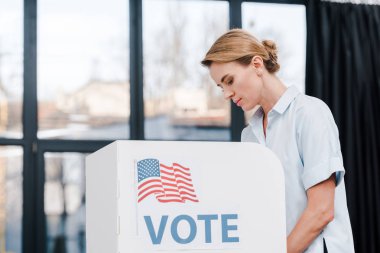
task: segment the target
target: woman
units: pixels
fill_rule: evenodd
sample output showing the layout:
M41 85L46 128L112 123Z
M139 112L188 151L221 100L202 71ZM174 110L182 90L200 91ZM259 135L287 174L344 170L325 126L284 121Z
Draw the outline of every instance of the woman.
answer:
M287 237L287 253L299 252L318 253L326 252L333 253L350 253L354 251L351 227L347 208L345 188L343 177L345 172L340 147L338 131L331 112L326 104L319 99L302 94L294 87L287 88L275 75L280 67L277 61L277 51L274 42L266 40L262 42L243 30L239 29L233 29L223 35L215 42L207 53L201 64L208 67L212 78L222 90L226 99L230 99L245 111L253 109L256 105L260 106L251 119L248 125L242 132L242 141L251 141L264 145L273 151L278 157L283 165L285 177Z

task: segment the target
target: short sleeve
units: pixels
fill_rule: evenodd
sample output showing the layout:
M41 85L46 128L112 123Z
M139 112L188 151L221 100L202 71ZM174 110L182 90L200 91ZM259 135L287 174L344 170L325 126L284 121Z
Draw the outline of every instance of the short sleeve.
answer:
M331 112L327 105L319 99L315 99L314 104L310 105L306 105L300 110L299 117L299 152L304 166L302 174L302 179L305 190L329 178L334 173L336 173L336 186L341 182L345 172L343 165L338 129Z

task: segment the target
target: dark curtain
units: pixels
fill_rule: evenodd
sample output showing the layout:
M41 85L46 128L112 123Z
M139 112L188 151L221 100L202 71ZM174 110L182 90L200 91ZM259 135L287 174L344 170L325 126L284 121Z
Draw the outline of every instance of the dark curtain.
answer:
M380 253L380 247L380 6L360 4L323 2L319 0L307 0L307 52L306 93L320 98L328 104L333 113L340 132L340 138L346 173L345 179L348 205L353 231L356 253Z

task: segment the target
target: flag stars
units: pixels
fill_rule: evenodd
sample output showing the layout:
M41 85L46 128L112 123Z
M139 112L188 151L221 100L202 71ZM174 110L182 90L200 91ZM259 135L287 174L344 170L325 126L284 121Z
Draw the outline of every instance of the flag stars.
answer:
M150 177L160 177L160 168L159 161L156 159L146 159L142 160L137 163L138 171L138 182Z

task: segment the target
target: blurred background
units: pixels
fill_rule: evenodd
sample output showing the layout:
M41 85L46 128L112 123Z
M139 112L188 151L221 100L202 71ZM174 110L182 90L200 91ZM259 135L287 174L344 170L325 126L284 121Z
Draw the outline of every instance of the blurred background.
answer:
M117 139L156 140L240 141L240 132L253 112L244 113L224 98L200 62L213 42L230 28L244 28L261 40L272 39L278 45L281 69L277 76L288 86L295 85L301 92L321 98L330 106L339 128L343 155L345 160L347 196L354 236L356 252L380 253L380 73L380 3L375 1L265 0L254 1L228 0L79 0L0 0L0 253L64 253L85 253L85 156Z

